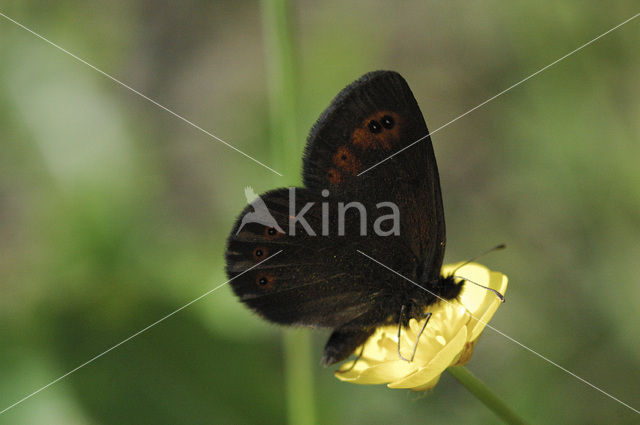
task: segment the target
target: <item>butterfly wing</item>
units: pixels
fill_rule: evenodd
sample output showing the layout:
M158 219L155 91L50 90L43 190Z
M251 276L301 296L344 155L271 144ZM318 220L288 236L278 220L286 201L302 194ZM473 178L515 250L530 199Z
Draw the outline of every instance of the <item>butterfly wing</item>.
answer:
M370 335L375 326L397 320L400 307L411 302L416 292L415 287L359 254L358 250L379 259L399 273L422 282L438 280L444 252L445 238L444 216L437 167L427 128L418 106L406 82L395 72L379 71L367 74L340 92L312 129L305 152L303 175L306 188L295 189L296 205L312 204L305 214L307 225L317 233L312 236L300 222L291 223L291 192L287 189L279 189L260 196L262 201L273 217L269 220L257 214L258 204L252 203L239 217L228 240L227 269L233 290L244 303L268 320L278 323L331 327L335 329L325 348L323 363L330 364L345 358ZM360 232L360 216L352 212L344 218L345 235L340 235L336 227L339 217L334 209L329 211L327 222L331 224L325 235L323 224L327 215L322 208L323 202L335 206L339 202L360 202L370 213L383 203L391 203L399 209L400 233L382 236L373 233L370 225L366 236Z
M304 183L311 190L329 189L334 195L348 199L367 199L373 202L392 202L399 206L401 222L400 231L405 242L421 263L414 277L423 282L435 281L439 277L446 242L444 214L437 166L428 130L420 109L407 83L398 73L390 71L376 71L365 75L341 91L312 128L304 155Z

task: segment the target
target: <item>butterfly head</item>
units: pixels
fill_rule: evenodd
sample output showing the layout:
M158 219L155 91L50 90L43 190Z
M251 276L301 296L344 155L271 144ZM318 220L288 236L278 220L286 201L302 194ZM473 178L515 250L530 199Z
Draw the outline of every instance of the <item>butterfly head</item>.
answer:
M448 278L442 277L441 279L453 279L457 278L462 279L460 283L460 290L464 282L468 282L492 292L499 298L501 302L505 302L505 297L501 293L494 289L480 284L469 279L461 277L456 275L456 272L463 267L468 264L487 254L497 250L501 250L506 248L506 244L499 244L472 259L458 265L450 274Z
M462 280L456 279L453 275L443 276L441 275L436 282L434 286L434 293L440 297L446 300L450 300L456 298L460 293L466 280Z

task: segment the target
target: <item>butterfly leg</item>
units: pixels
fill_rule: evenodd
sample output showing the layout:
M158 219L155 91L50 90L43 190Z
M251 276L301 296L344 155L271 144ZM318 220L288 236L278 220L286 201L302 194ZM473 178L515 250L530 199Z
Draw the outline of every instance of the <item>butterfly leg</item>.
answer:
M369 337L373 334L375 328L348 329L340 328L333 331L324 349L324 353L321 362L325 367L345 359L354 352L357 347L364 344Z
M351 371L355 366L358 361L363 357L363 353L364 351L365 345L363 344L361 349L356 358L350 367L341 371L342 373Z
M426 318L425 322L422 327L417 336L415 341L410 359L405 358L401 353L400 347L401 335L401 331L403 323L403 317L405 309L404 304L401 309L399 322L398 329L398 354L401 359L408 362L412 362L415 356L417 349L419 340L427 325L432 314L431 312L427 313L425 317Z

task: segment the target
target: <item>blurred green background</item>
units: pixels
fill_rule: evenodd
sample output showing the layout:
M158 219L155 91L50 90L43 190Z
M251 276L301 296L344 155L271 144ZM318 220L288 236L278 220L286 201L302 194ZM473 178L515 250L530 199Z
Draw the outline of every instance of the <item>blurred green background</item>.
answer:
M223 259L226 235L245 203L243 188L251 184L257 192L298 182L298 172L279 177L0 17L0 410L226 280ZM509 248L482 261L511 277L506 301L492 321L494 326L635 407L640 407L640 166L640 18L434 135L447 219L449 262L465 260L502 241ZM338 91L361 74L376 69L397 69L408 81L432 130L638 12L638 2L460 2L331 2L300 1L293 4L298 100L296 158L300 158L307 130ZM0 11L260 160L270 165L267 63L260 3L245 1L66 1L4 0ZM287 420L281 331L248 312L225 287L0 416L0 423L13 424L281 424ZM488 329L468 367L520 414L535 423L638 423L638 415ZM447 374L432 392L421 394L341 383L318 364L327 332L313 331L313 369L318 424L498 423L492 414Z

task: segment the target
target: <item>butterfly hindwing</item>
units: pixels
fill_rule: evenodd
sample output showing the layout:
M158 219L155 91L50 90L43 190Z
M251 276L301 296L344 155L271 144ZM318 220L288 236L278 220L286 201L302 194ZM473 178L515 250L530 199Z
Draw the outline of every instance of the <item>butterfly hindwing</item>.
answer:
M275 227L260 223L242 223L248 213L253 213L255 202L248 206L239 217L229 238L226 257L228 275L232 279L231 286L241 301L265 318L276 323L334 327L360 323L356 319L375 321L373 316L380 316L380 312L376 310L377 301L386 297L393 288L386 280L377 278L379 269L356 252L358 247L367 244L378 253L388 249L390 241L379 241L384 243L377 246L373 241L365 242L372 237L359 235L359 217L355 214L347 214L345 227L350 233L338 236L336 211L329 211L329 218L334 224L327 235L322 236L322 202L329 203L326 199L305 188L284 188L265 193L259 197L284 233L276 231ZM300 212L306 204L313 204L302 216L305 222L316 235L311 235L301 222L295 222L295 235L291 235L290 222L291 208L289 203L291 195L295 197L294 212ZM416 264L407 260L407 251L401 244L400 238L394 238L397 244L396 259L397 267Z

